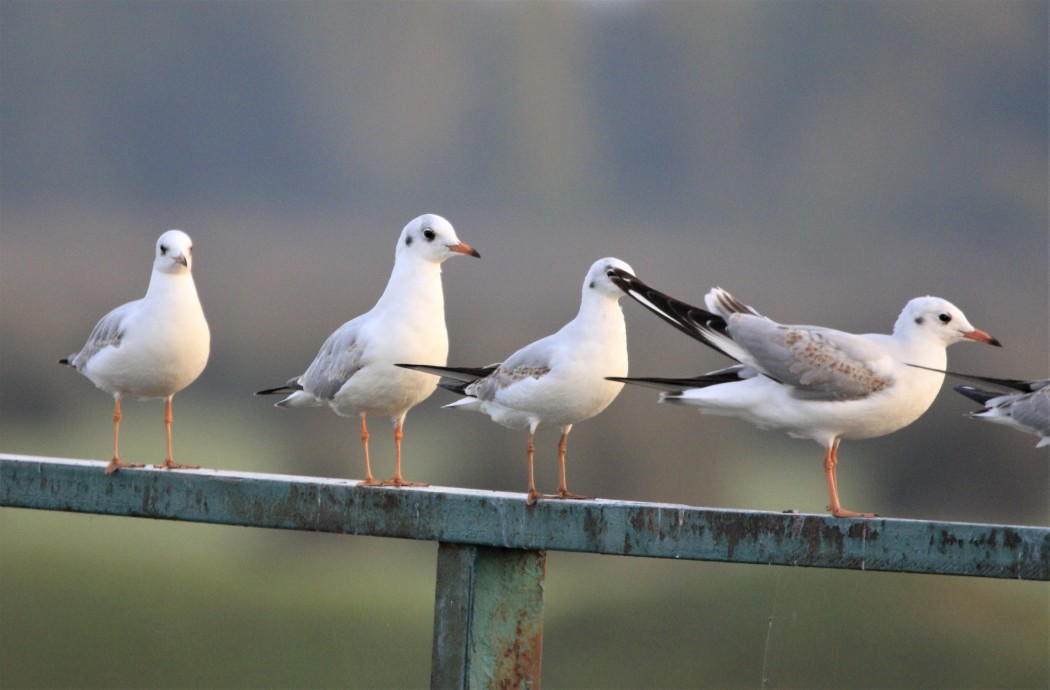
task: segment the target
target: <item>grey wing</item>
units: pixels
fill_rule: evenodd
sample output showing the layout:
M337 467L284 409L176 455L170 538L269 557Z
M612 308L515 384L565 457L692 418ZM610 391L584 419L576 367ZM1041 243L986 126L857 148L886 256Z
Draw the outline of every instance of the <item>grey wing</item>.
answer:
M814 399L843 400L859 399L880 391L893 383L893 362L885 351L865 337L817 327L781 325L764 318L748 315L733 315L729 323L729 331L734 341L746 350L745 363L778 381L795 387L799 396Z
M339 390L362 366L363 345L357 341L358 330L352 320L332 333L323 345L315 359L307 370L297 381L304 390L320 400L332 400Z
M1046 387L1033 393L1021 396L1010 406L1010 415L1015 422L1045 437L1050 435L1050 387Z
M500 390L504 389L518 381L531 377L538 379L550 372L552 364L548 344L549 336L532 343L512 354L489 375L479 380L467 388L467 393L481 400L492 401Z
M138 300L120 306L114 309L107 314L95 325L82 349L69 357L69 364L80 372L88 361L101 350L110 346L119 347L125 331L124 320L142 301Z

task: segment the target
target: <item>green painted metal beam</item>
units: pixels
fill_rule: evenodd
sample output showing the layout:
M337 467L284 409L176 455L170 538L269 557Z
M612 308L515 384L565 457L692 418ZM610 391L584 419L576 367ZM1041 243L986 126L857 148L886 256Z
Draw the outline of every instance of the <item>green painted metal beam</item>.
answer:
M362 488L347 480L211 471L124 470L104 476L101 462L0 455L0 506L30 508L287 529L393 537L536 551L556 550L649 557L1038 580L1050 581L1050 528L886 519L840 519L819 515L709 509L678 505L601 500L589 501L542 500L528 507L523 495L436 487L418 489Z
M436 690L479 688L518 688L522 690L540 690L543 619L543 581L545 573L546 552L444 543L439 544L436 586L435 618L431 672L431 687Z

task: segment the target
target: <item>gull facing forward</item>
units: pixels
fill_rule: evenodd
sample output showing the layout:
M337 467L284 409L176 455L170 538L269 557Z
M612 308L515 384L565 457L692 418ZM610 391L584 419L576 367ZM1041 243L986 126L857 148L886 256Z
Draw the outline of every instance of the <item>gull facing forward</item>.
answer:
M407 411L428 397L436 388L436 381L431 376L396 368L394 362L418 359L445 363L448 345L440 264L456 255L480 256L476 250L459 240L452 225L439 215L425 214L405 225L396 245L394 266L385 291L371 310L344 324L330 335L305 373L276 388L259 391L256 395L289 394L275 406L282 407L327 406L340 416L359 416L366 475L360 485L421 486L425 484L404 480L401 470L401 443ZM394 422L395 470L392 478L380 483L374 478L370 466L366 417L370 414L391 416Z
M565 461L568 435L573 425L599 414L614 400L623 385L605 380L607 374L626 375L628 363L625 323L619 301L623 294L609 278L613 271L631 272L630 266L616 258L604 258L591 265L583 284L580 308L576 317L557 332L521 348L501 364L478 368L465 368L412 364L399 364L407 368L442 376L441 386L466 397L445 407L476 411L486 414L494 421L509 428L528 428L527 453L529 484L527 503L532 506L538 498L547 497L536 490L533 469L535 433L539 427L556 426L562 431L558 447L559 485L556 498L592 499L570 492L567 487Z
M739 417L759 427L787 432L791 436L811 439L825 447L824 470L830 502L827 509L836 517L873 517L872 513L857 513L843 509L839 500L836 473L838 444L844 439L875 438L911 424L929 408L943 383L944 372L924 371L908 364L944 370L947 346L965 339L1000 346L998 340L972 326L960 310L946 300L927 296L909 300L896 322L892 334L852 334L821 327L778 324L716 287L705 296L707 310L684 303L651 287L626 271L613 271L612 280L636 300L681 331L741 363L691 379L612 379L662 389L661 401L692 405L707 413Z
M126 463L119 458L119 426L121 419L121 401L124 396L165 399L166 458L157 468L197 469L196 466L175 463L172 454L172 397L200 376L208 360L210 348L210 334L192 277L192 240L180 230L168 230L158 239L151 278L144 298L123 305L111 311L96 324L82 349L59 362L74 368L115 399L113 457L104 471L109 474L121 467L143 467L143 465Z

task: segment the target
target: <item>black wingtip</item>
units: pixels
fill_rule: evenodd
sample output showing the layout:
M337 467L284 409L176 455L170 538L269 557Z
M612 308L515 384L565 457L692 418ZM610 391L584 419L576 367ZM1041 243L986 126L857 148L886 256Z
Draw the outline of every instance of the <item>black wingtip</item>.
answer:
M611 281L631 297L667 323L689 336L728 356L733 357L720 347L710 336L716 334L728 337L728 325L722 317L703 308L695 306L673 297L650 286L630 273L618 268L609 268L608 275ZM742 304L743 309L750 313L755 312Z
M612 267L607 270L607 275L615 285L625 292L630 292L631 281L637 281L637 278L632 274L618 267Z
M492 373L497 368L496 364L484 367L457 367L417 364L405 363L394 363L395 366L454 380L469 383L485 377Z
M731 368L694 377L673 378L665 377L604 377L608 380L622 383L647 387L675 394L694 389L707 387L720 384L740 381L739 367L729 367Z
M294 390L287 386L282 386L275 388L267 389L255 392L254 394L260 396L266 395L283 394L289 394L295 392Z
M1023 392L1030 392L1045 385L1044 380L1033 381L1017 379L998 378L943 370L908 363L908 366L926 370L966 380L998 386L1005 389ZM957 386L956 390L962 387L973 388L968 386ZM991 397L995 397L1003 393L998 393ZM974 387L973 390L981 390Z
M1004 394L987 391L970 386L964 385L958 385L953 387L955 391L974 401L984 405L990 400Z
M71 362L68 358L64 358L59 360L58 359L58 363L64 365L71 366Z

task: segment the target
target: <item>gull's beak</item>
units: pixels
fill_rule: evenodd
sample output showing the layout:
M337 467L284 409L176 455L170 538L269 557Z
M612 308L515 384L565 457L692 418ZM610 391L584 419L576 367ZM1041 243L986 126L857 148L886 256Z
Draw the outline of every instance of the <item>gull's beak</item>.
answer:
M466 243L460 242L459 244L453 245L449 245L449 250L453 252L472 256L480 259L480 255L476 250Z
M181 253L174 259L175 264L176 263L188 268L188 260L185 254Z
M998 347L1001 347L1001 343L995 338L986 332L979 329L973 329L975 330L963 334L964 338L973 340L979 342Z

